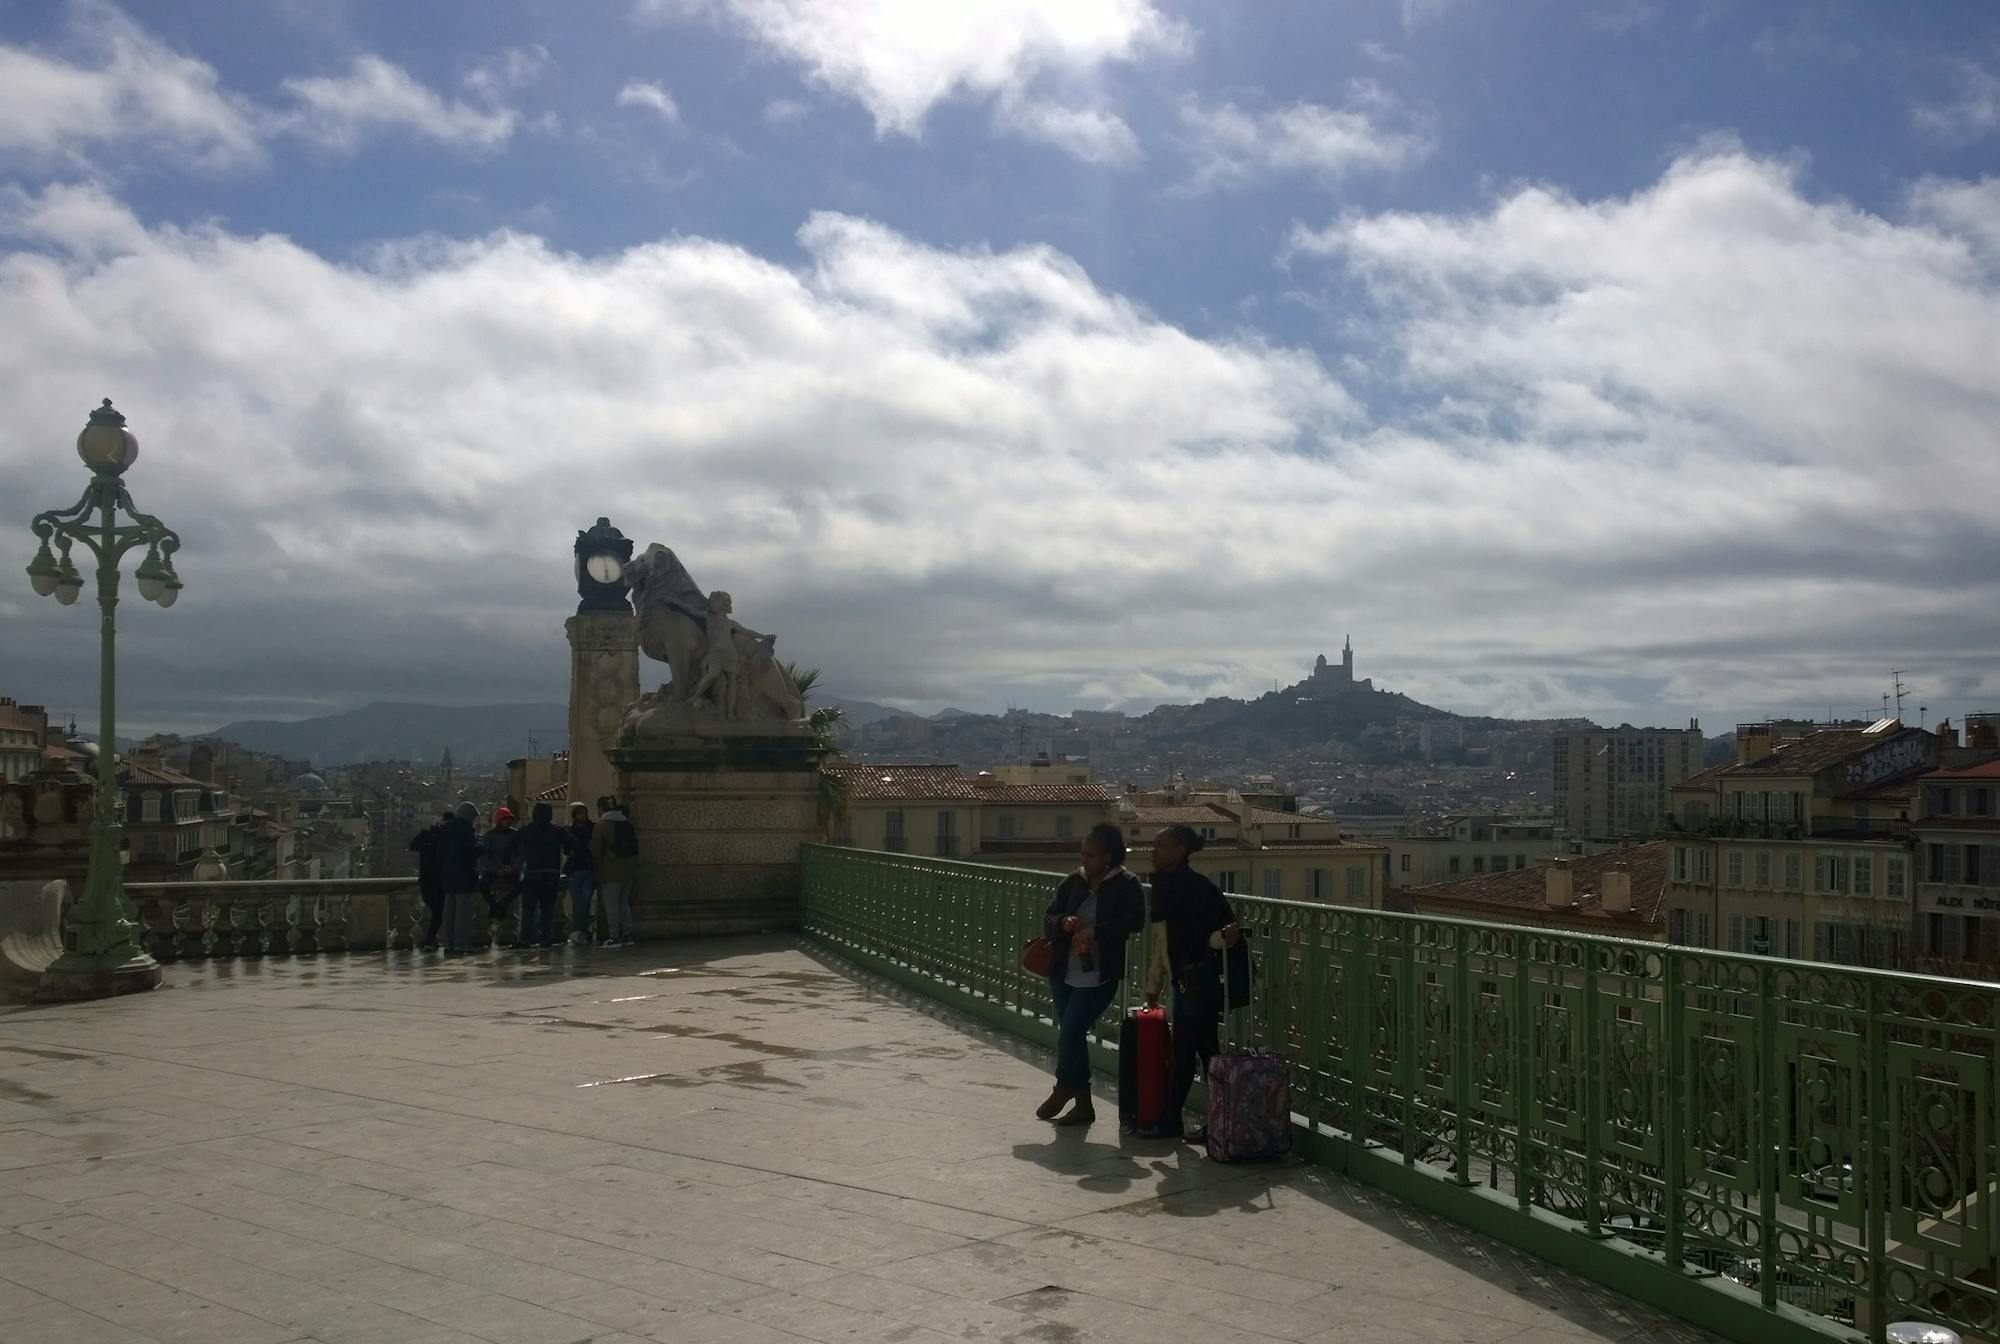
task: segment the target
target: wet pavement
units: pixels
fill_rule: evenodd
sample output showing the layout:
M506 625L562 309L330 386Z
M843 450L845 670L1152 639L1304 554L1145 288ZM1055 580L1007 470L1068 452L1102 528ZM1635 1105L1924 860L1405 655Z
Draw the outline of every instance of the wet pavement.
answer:
M1189 1148L1121 1138L1108 1118L1086 1132L1058 1131L1031 1118L1049 1085L1047 1055L787 940L740 939L633 949L448 960L404 954L201 963L172 967L160 992L100 1004L0 1011L0 1344L626 1344L661 1341L1228 1341L1703 1342L1712 1338L1359 1185L1302 1165L1224 1168Z

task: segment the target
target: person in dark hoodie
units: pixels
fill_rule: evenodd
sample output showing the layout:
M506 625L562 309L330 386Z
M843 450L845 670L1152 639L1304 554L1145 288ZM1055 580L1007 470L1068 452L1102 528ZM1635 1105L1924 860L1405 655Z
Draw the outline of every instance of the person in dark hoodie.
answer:
M419 892L427 913L426 928L418 946L420 950L434 950L437 946L444 913L444 895L438 851L438 831L453 815L447 808L436 821L416 834L406 848L417 855L417 876Z
M443 896L442 934L445 953L463 953L472 950L473 930L473 902L480 883L481 846L473 825L478 810L470 801L464 801L442 819L437 827L436 848L440 886Z
M505 921L515 910L519 873L517 846L519 835L511 808L503 805L495 808L492 817L492 825L482 840L481 865L489 917L489 942L502 942ZM523 931L523 925L517 921L517 935ZM517 936L516 944L523 940Z
M564 871L571 900L570 941L577 946L588 946L591 941L591 900L595 885L596 873L591 852L592 835L595 828L585 802L578 800L571 803L569 809L570 819L568 830L577 847L570 855Z
M1148 1006L1156 1006L1167 982L1173 986L1172 1016L1173 1070L1163 1119L1156 1127L1139 1131L1142 1138L1184 1138L1196 1144L1205 1141L1205 1131L1183 1131L1183 1112L1198 1068L1205 1075L1213 1057L1220 1052L1218 1024L1226 1006L1223 958L1241 941L1242 931L1224 894L1210 879L1190 866L1189 857L1203 848L1203 836L1187 825L1172 825L1160 831L1153 842L1151 906L1155 944L1144 987Z
M553 807L547 802L535 802L529 824L520 830L513 850L520 870L520 926L516 949L554 947L554 918L564 860L575 853L578 847L570 832L553 821Z

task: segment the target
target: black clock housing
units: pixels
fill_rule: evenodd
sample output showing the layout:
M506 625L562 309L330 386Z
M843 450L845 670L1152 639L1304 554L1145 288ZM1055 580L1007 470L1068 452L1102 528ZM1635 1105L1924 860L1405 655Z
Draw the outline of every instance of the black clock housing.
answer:
M579 532L575 544L575 570L580 600L577 613L602 612L632 613L628 597L629 586L623 577L623 568L632 559L634 543L601 516L591 528ZM591 559L601 555L614 557L620 565L621 577L610 583L600 582L591 575L588 567Z

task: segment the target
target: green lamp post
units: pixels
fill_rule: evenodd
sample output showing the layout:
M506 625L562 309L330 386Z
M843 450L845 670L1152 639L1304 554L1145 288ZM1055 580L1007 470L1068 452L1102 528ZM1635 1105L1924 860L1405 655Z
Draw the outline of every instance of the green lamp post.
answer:
M133 574L141 597L171 608L181 587L171 560L180 543L176 533L135 507L121 477L138 455L138 442L107 398L77 437L77 452L94 475L82 498L71 508L40 513L30 525L41 543L27 570L34 591L66 606L76 604L85 583L70 554L79 545L95 558L101 620L99 733L94 815L84 893L72 903L65 919L63 954L46 970L37 996L44 999L94 998L152 988L160 983L160 968L137 941L125 912L115 742L115 621L120 559L142 546L146 553ZM132 521L120 524L121 512Z

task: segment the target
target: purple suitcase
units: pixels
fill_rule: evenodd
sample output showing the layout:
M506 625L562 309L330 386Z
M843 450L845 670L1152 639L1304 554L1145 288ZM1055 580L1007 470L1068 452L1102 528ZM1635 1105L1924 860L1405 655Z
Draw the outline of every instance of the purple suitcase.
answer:
M1211 1159L1224 1162L1269 1159L1288 1154L1291 1144L1291 1121L1286 1060L1280 1054L1259 1048L1232 1050L1225 1044L1225 1050L1210 1062L1207 1073L1207 1153ZM1225 1004L1227 1000L1227 957L1225 957ZM1230 1015L1224 1010L1225 1028Z

